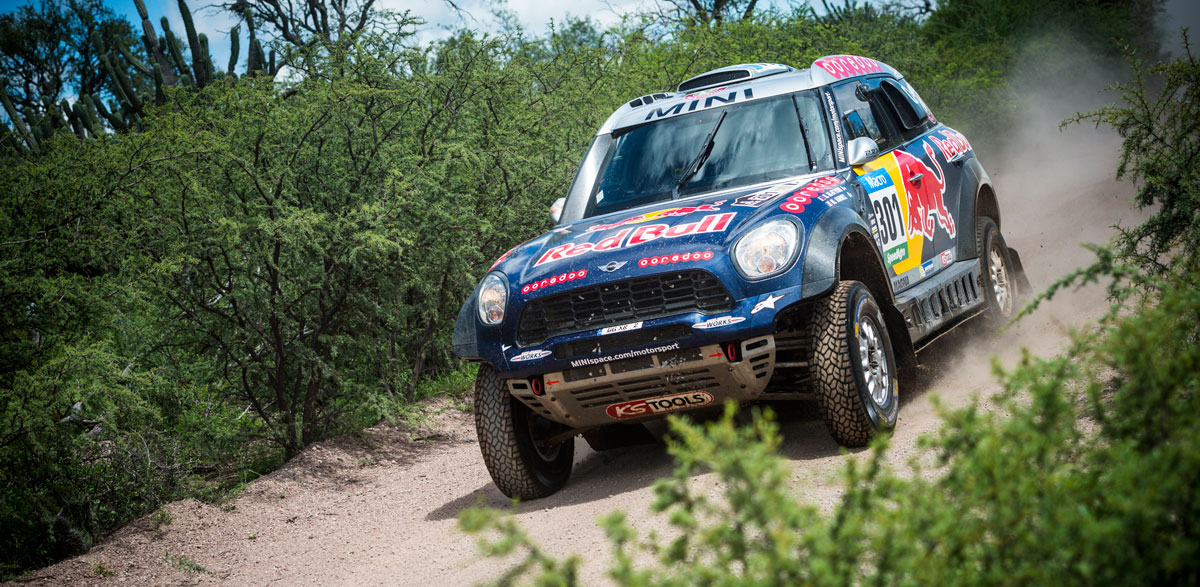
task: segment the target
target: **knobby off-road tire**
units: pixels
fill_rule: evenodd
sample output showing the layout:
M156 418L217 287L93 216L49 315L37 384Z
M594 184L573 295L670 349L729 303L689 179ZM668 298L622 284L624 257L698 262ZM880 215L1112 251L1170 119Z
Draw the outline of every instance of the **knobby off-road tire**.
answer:
M864 284L856 281L841 281L832 295L816 304L812 314L812 366L813 382L822 416L831 434L839 444L849 447L865 446L878 431L893 428L898 418L898 368L883 316L876 302Z
M550 421L535 414L519 400L510 394L503 381L489 365L481 365L478 371L475 383L475 424L481 452L486 466L495 484L506 496L529 500L549 496L564 486L571 471L574 453L574 437L554 446L538 448L534 437L544 438L565 430L564 426Z
M981 217L976 220L977 251L981 264L981 273L982 291L986 306L982 316L982 322L989 328L996 328L1008 322L1016 312L1019 294L1018 277L1007 246L994 221L987 217Z

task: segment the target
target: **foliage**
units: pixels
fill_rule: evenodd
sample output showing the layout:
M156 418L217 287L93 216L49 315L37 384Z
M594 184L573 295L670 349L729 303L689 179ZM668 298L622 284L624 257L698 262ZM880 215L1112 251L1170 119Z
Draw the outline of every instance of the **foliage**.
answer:
M1127 55L1137 75L1132 83L1116 86L1122 102L1090 113L1078 115L1066 123L1087 121L1110 126L1125 139L1116 176L1139 181L1136 202L1139 208L1150 208L1154 211L1142 225L1121 231L1117 246L1117 252L1151 275L1158 275L1175 269L1196 269L1180 262L1195 258L1200 251L1200 157L1200 63L1192 52L1185 29L1183 36L1184 54L1177 59L1150 67L1150 79L1145 73L1145 61L1127 49Z
M824 54L853 53L874 56L903 70L942 119L984 141L1013 119L1003 93L1023 28L1043 17L1017 19L989 39L930 33L950 16L847 2L820 18L804 6L789 13L743 1L699 3L708 17L679 13L667 24L643 12L606 31L587 20L568 20L540 38L512 26L499 38L464 30L424 46L413 45L414 18L374 9L371 2L342 2L345 20L320 18L321 0L296 13L265 3L228 3L242 23L229 33L234 56L227 68L216 67L185 3L178 1L185 30L173 32L138 0L139 32L91 0L40 3L0 19L3 121L0 132L0 436L0 576L80 551L120 524L185 495L220 500L317 439L410 414L412 401L463 390L472 373L449 355L450 329L460 304L495 257L550 227L545 206L569 186L575 165L603 118L628 99L733 62L779 61L803 67ZM1086 29L1091 19L1103 19L1103 31L1135 41L1143 3L1117 12L1092 10L1087 3L1056 3L1053 14ZM1000 3L981 3L978 23L956 3L944 4L967 30L1008 9ZM243 72L235 71L243 43L248 57Z

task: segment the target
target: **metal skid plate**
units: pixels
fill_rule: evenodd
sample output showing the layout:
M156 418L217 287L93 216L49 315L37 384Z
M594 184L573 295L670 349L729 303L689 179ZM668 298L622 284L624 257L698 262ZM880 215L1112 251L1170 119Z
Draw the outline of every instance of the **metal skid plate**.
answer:
M666 352L543 375L545 393L537 396L527 379L511 379L507 381L510 392L538 414L575 428L586 428L620 422L644 421L673 411L719 405L725 400L745 401L758 399L773 374L775 359L774 335L769 335L740 342L740 360L731 363L720 345L710 345L697 348Z

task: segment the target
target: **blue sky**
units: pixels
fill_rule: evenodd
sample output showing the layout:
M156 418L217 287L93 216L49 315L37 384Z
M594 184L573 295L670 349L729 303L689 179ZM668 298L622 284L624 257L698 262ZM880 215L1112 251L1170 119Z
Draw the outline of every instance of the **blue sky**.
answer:
M494 9L503 7L516 13L523 27L536 35L544 32L550 20L561 21L568 16L588 16L603 26L617 23L620 13L629 12L649 4L650 0L510 0L500 3L490 0L455 0L470 16L466 19L456 14L444 0L376 0L376 6L397 11L409 10L414 15L422 18L427 22L418 33L418 40L426 42L446 35L448 30L464 26L475 29L496 30L496 22L491 14ZM237 22L222 11L208 6L219 0L188 0L198 32L207 34L215 66L223 69L229 60L229 30ZM1192 26L1193 45L1200 43L1200 3L1196 0L1167 0L1166 7L1168 14L1164 19L1166 27L1172 30L1184 25ZM184 29L176 0L144 0L156 30L160 32L159 17L166 15L173 30L182 38ZM104 0L108 6L134 23L136 32L141 28L133 0ZM7 12L35 0L0 0L0 12ZM760 0L760 5L785 7L794 4L801 4L801 0ZM1166 38L1168 49L1178 50L1178 34ZM244 65L247 45L244 30L240 62ZM819 6L820 0L811 1Z

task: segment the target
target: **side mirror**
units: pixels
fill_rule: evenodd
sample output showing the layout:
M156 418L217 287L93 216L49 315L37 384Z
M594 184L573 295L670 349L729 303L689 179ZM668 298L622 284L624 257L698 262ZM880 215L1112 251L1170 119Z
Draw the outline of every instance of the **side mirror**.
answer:
M560 221L565 203L565 198L559 198L554 201L550 208L550 216L554 224L557 225Z
M847 146L849 164L852 166L858 166L866 163L876 158L879 153L879 149L875 141L867 137L859 137L850 141Z

